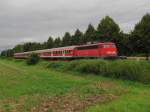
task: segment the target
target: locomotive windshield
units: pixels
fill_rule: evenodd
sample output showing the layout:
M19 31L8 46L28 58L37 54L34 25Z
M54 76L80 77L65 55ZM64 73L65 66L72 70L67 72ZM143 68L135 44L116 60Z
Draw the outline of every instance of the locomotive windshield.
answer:
M116 48L116 45L115 44L109 45L111 44L105 44L104 43L103 48Z
M110 48L110 45L106 44L102 46L104 47L102 48Z

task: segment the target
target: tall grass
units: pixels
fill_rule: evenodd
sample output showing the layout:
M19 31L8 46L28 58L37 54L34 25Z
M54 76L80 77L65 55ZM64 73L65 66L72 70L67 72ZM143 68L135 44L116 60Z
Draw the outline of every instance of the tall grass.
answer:
M62 69L66 71L74 71L82 73L88 73L93 74L100 75L108 77L117 78L128 80L138 81L146 83L149 83L150 81L150 62L148 61L141 61L123 60L118 60L112 61L102 60L96 59L98 60L79 60L68 62L50 62L49 67L52 68Z

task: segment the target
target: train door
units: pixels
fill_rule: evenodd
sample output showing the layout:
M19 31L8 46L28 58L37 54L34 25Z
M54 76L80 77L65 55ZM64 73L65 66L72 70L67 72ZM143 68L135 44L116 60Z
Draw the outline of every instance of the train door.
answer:
M65 50L62 50L62 56L65 57Z
M99 56L100 57L101 57L103 53L102 54L103 50L102 52L103 45L101 44L100 43L98 48Z

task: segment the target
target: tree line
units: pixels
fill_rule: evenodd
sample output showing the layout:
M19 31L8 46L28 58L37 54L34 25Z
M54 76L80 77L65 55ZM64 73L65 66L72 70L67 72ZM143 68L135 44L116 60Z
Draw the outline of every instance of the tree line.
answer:
M150 51L150 14L149 13L145 14L139 22L135 25L134 30L129 33L125 33L122 31L121 31L119 26L111 17L107 16L102 19L96 28L91 24L88 25L88 27L85 32L81 32L78 28L72 36L69 32L66 32L62 38L58 37L54 39L54 38L50 36L46 42L41 43L33 42L29 42L22 44L16 45L14 48L5 50L1 52L1 56L12 57L14 53L24 52L36 50L47 49L59 47L75 45L80 45L85 44L88 42L96 42L100 41L104 42L111 41L115 43L116 43L119 53L119 55L124 55L128 56L133 55L143 54L148 58Z

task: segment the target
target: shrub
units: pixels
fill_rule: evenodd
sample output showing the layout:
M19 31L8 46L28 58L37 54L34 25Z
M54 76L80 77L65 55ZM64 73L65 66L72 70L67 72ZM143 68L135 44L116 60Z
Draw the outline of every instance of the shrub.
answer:
M57 69L58 67L58 69L62 68L66 68L67 67L63 67L68 63L64 62L55 61L53 62L49 62L48 66L49 68L53 68Z
M27 60L27 64L30 65L34 65L38 63L40 59L41 58L37 55L39 54L33 53L32 53Z
M134 61L119 61L111 63L111 69L109 73L113 76L112 77L125 79L134 80L139 80L139 77L142 71L141 69L142 69L139 63L138 63Z
M68 71L74 71L82 73L88 73L100 75L107 77L118 78L127 80L138 81L148 83L150 82L150 62L148 61L143 61L119 60L111 61L97 59L95 60L78 60L65 63L63 62L50 64L49 68L57 68L62 69Z
M101 63L103 63L103 61L102 60L98 61L92 60L82 60L84 61L79 61L78 66L77 64L75 68L77 72L78 71L85 73L90 73L99 74L100 73Z

